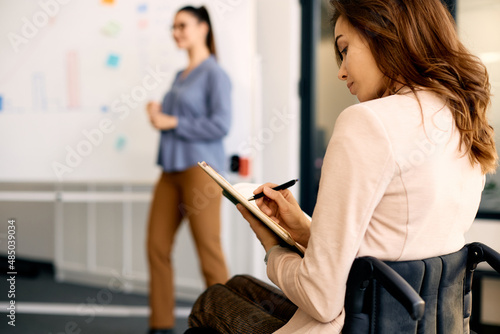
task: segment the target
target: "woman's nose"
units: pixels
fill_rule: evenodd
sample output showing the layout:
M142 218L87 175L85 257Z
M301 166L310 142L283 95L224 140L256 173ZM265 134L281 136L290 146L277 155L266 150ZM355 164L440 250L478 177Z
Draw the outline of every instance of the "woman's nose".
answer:
M347 80L347 72L345 68L344 62L342 62L338 72L338 79L343 81Z

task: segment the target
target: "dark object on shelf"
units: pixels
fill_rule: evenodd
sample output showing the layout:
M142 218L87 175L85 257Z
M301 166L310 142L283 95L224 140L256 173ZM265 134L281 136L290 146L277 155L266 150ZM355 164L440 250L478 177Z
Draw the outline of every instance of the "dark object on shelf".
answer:
M230 171L233 172L237 173L239 171L240 165L240 159L238 155L232 155L230 159Z

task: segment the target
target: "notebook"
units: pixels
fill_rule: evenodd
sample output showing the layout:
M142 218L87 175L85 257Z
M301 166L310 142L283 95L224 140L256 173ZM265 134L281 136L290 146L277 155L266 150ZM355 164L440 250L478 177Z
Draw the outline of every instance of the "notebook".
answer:
M269 228L289 246L301 255L304 255L304 247L294 241L289 232L260 210L254 201L249 201L246 199L253 195L253 191L259 186L251 183L240 183L233 186L207 163L203 161L197 163L223 190L223 195L231 201L235 205L239 203L249 210L252 214Z

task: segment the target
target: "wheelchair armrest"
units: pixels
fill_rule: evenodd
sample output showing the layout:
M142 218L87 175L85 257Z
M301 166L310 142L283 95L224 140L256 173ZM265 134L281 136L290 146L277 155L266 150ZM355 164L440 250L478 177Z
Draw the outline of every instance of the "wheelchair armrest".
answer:
M385 263L380 260L373 257L365 257L366 260L370 262L373 269L373 278L379 282L391 295L403 305L413 319L417 321L423 317L425 310L425 303L418 293L413 289L409 283L405 280L395 271Z
M475 242L467 245L469 249L469 265L470 269L474 270L478 263L485 261L496 271L500 274L500 254L491 248L479 242Z

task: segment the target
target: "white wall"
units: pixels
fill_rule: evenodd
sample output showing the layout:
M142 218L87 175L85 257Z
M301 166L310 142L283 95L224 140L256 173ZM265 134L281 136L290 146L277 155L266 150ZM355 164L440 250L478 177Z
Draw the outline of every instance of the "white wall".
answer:
M299 164L300 142L299 133L300 109L298 93L299 89L300 65L300 7L298 1L280 0L267 1L262 0L258 1L257 50L261 57L262 65L262 129L270 129L273 133L272 140L263 140L262 160L262 181L284 182L299 176ZM291 189L297 191L298 187L294 187Z
M253 150L255 158L255 182L260 183L267 182L282 183L298 177L299 173L300 136L299 131L300 114L299 89L300 67L300 6L298 1L280 0L259 0L257 7L257 51L260 57L261 69L261 117L256 136L258 142ZM263 263L264 251L254 236L253 247L254 245L253 274L266 280L265 269ZM290 189L298 199L300 181L298 186Z

